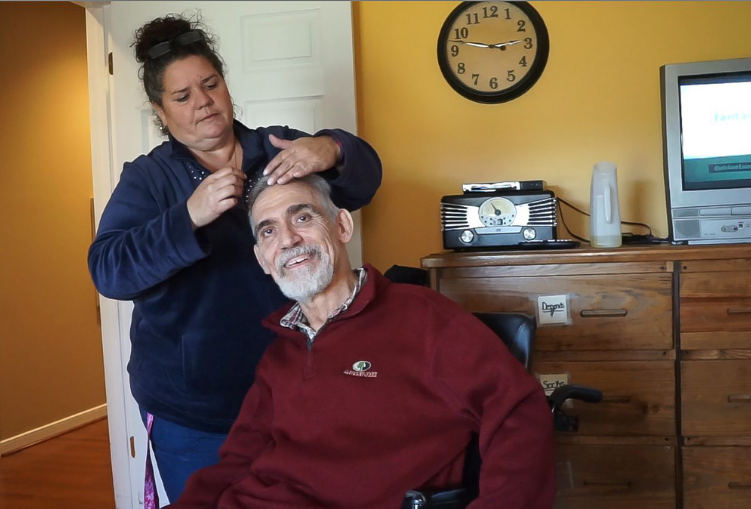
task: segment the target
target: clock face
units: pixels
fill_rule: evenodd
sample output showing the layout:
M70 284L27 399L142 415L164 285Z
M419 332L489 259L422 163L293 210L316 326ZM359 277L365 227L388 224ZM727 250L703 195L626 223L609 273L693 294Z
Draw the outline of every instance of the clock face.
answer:
M549 47L547 30L542 19L534 8L526 2L462 2L447 18L442 28L438 42L438 58L441 71L450 85L463 96L478 102L489 103L505 102L519 96L528 90L540 77L547 61Z

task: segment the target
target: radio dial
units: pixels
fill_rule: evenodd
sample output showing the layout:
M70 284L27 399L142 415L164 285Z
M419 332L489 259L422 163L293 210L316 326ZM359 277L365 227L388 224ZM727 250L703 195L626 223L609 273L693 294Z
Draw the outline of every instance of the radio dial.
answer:
M533 228L525 228L523 231L523 236L525 240L531 240L535 239L537 235L535 229Z
M480 205L479 210L480 221L486 226L507 226L511 225L516 217L516 206L509 200L502 197L495 197L487 200Z

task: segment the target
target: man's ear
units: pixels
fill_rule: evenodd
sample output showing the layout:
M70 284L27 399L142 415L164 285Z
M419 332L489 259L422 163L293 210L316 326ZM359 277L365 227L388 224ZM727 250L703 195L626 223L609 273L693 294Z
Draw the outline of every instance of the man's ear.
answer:
M347 244L352 238L354 230L354 224L352 216L346 209L340 209L337 214L336 221L338 238L342 243Z
M261 255L260 254L260 250L257 243L254 246L254 252L259 264L267 275L271 273L270 272Z

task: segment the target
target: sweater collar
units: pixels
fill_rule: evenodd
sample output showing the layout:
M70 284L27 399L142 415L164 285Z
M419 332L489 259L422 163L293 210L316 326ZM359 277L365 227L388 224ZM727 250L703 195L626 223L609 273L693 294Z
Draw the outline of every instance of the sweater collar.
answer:
M365 283L347 310L337 317L334 322L350 318L355 316L362 312L370 303L376 299L377 295L383 293L390 283L379 271L369 264L365 264L363 267L367 273L367 277ZM282 319L296 303L291 302L276 311L263 320L263 325L274 332L280 337L296 338L305 336L302 332L284 327L280 323Z

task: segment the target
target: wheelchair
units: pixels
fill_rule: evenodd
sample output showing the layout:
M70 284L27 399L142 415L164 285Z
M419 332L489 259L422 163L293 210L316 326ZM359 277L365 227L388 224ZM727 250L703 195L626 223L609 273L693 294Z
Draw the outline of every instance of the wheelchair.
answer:
M401 509L463 509L478 496L481 461L477 436L473 436L466 449L462 488L443 491L422 491L412 490L407 492ZM486 324L506 344L513 356L529 370L533 351L536 322L534 317L517 313L473 313L476 317ZM554 422L554 432L578 432L579 420L577 416L566 414L563 408L565 402L570 399L593 403L599 403L602 399L602 392L596 389L575 385L565 385L554 390L548 399ZM394 266L384 274L390 281L428 286L427 271L415 268Z

